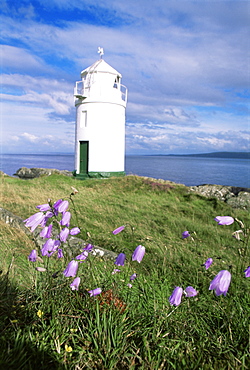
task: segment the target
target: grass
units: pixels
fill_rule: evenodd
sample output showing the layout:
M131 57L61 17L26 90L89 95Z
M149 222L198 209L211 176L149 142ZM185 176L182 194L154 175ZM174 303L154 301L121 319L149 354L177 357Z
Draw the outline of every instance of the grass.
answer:
M162 181L134 176L104 180L90 180L80 181L62 176L55 175L26 181L7 177L1 177L1 206L24 219L36 212L35 205L47 203L48 197L54 201L69 196L72 185L80 192L73 197L77 213L72 217L71 227L79 225L81 229L80 237L96 245L119 253L124 252L128 258L120 274L111 275L115 266L113 261L91 256L80 266L78 274L81 278L79 291L72 291L69 286L72 280L59 273L56 278L50 277L55 271L64 271L66 262L52 258L32 263L26 258L34 247L32 240L22 232L1 223L0 263L1 268L0 291L0 341L2 350L0 356L0 368L17 369L116 369L246 369L250 368L249 279L244 277L244 271L250 263L247 245L232 238L232 232L240 228L236 222L229 226L219 226L213 219L219 215L237 217L249 227L249 215L246 211L233 209L220 201L189 193L187 187ZM208 288L211 281L218 272L224 269L232 272L232 281L227 295L216 297ZM178 307L170 306L168 299L176 285L185 288L191 284L200 293L194 298L184 298ZM131 261L131 254L138 244L145 246L146 254L140 264ZM103 294L90 298L87 291L101 286ZM124 224L128 225L122 233L113 236L112 230ZM215 261L207 271L202 265L209 256ZM132 288L128 288L129 276L136 271L137 276ZM47 273L38 273L33 268L38 265L47 267ZM193 238L181 239L181 233L188 229Z

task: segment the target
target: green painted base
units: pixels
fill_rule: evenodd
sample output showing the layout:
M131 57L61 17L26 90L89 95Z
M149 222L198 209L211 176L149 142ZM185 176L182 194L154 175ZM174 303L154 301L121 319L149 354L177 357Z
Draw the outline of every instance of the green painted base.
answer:
M73 173L73 176L77 179L83 180L91 178L95 178L97 179L115 177L121 177L125 176L125 172L124 171L118 172L90 172L83 174L84 173L77 174L75 170Z

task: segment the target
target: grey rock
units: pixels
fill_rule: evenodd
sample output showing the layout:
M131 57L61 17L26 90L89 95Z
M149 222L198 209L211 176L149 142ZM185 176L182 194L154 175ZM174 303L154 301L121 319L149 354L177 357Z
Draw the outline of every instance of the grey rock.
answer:
M208 198L216 198L221 201L225 202L234 208L239 208L248 210L250 207L250 188L245 188L229 186L214 185L208 184L203 184L205 185L193 186L189 187L189 191L199 193L199 194Z
M19 178L26 179L30 179L37 178L43 176L49 176L53 174L64 175L69 176L73 176L72 172L67 170L48 169L44 168L32 168L22 167L18 169L14 175L14 176L18 176Z

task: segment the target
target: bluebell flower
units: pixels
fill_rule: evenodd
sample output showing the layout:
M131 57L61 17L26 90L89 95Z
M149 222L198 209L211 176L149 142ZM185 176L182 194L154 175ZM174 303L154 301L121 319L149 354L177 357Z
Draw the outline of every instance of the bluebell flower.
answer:
M34 248L34 251L33 249L28 257L28 260L32 262L36 262L37 260L37 252Z
M80 277L76 277L72 283L70 285L71 289L74 290L78 290L79 288L80 281Z
M70 230L70 235L75 235L79 234L81 230L79 229L81 228L75 227L71 229Z
M227 293L230 285L231 279L231 274L229 271L225 270L221 270L210 283L209 290L215 290L215 294L218 296L223 294L225 297Z
M91 244L87 244L84 248L84 250L89 251L91 251L92 250L94 246Z
M57 249L60 244L61 243L57 240L54 240L50 238L51 239L48 239L42 247L41 250L42 255L45 256L45 255L49 256L49 252L53 252L54 253Z
M61 230L59 235L60 241L65 242L66 242L67 239L69 235L69 230L66 226L65 228Z
M249 265L245 271L244 269L245 277L250 277L250 267Z
M133 273L130 277L130 279L132 282L135 278L136 279L137 276L135 272L134 275Z
M124 230L125 226L124 224L123 226L121 226L115 229L112 233L115 235L119 233Z
M184 291L187 297L193 297L197 295L198 293L192 286L188 286L185 290L186 291Z
M190 236L189 231L184 231L182 234L182 239L188 238Z
M63 252L63 250L62 249L58 249L57 252L57 258L63 258L64 257Z
M101 293L102 292L101 288L97 288L89 291L87 292L90 293L90 297L95 296Z
M234 222L234 218L230 216L217 216L217 217L213 219L217 222L218 222L218 225L230 225Z
M78 267L78 261L72 260L73 261L69 262L68 266L66 268L63 273L65 277L75 277L77 273Z
M22 222L25 222L25 227L30 227L31 232L33 232L36 228L37 226L41 224L45 217L44 213L43 212L39 212L31 216L27 219Z
M61 201L57 207L56 207L58 211L58 212L62 213L66 211L68 209L69 203L67 200L63 200L65 201ZM55 206L54 207L55 209Z
M86 258L87 260L88 254L88 252L87 251L83 251L81 254L75 257L77 259L81 261L79 262L83 262Z
M39 205L35 207L37 208L42 212L51 210L51 208L49 204L41 204L43 205Z
M41 231L39 235L43 238L51 238L52 232L52 224L48 225L50 226L45 226L42 231Z
M118 266L124 266L125 260L126 257L124 253L120 253L117 257L115 261L115 264Z
M182 295L183 293L183 289L180 287L175 287L174 291L173 289L172 295L169 297L169 301L171 305L178 306L181 302Z
M139 263L141 262L144 256L145 252L145 247L140 245L138 245L134 251L132 257L132 261L137 261Z
M61 225L69 227L70 224L71 214L69 211L67 211L62 214L62 218L60 222Z
M112 272L113 275L119 272L121 272L121 270L119 269L114 269Z
M206 270L212 265L213 261L213 259L212 258L208 258L203 265L205 266Z

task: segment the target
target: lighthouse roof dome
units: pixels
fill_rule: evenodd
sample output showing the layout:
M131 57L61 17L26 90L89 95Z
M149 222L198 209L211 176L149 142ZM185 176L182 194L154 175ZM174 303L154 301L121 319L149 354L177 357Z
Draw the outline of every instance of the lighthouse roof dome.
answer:
M107 73L112 74L117 76L122 77L122 75L107 63L102 59L101 59L97 61L89 67L85 69L81 72L81 77L85 76L87 74L96 73L98 72L103 73Z

